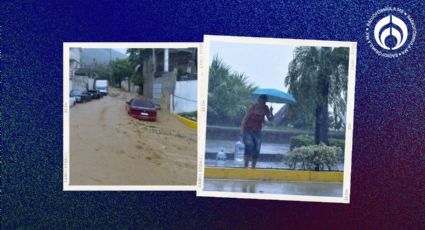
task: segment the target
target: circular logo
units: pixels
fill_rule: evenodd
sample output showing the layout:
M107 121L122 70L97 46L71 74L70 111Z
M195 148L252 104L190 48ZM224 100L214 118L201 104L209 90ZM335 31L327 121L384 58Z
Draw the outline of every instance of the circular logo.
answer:
M376 11L368 21L366 31L366 40L374 52L381 56L391 58L395 58L407 53L412 46L416 38L416 27L412 18L403 9L388 7Z

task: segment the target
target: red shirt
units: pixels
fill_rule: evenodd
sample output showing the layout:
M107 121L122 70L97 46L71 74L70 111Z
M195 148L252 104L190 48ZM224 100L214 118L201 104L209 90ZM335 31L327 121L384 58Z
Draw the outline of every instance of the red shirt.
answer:
M264 117L267 113L268 109L269 110L267 106L265 106L265 108L262 113L257 113L259 112L255 110L255 106L257 105L253 105L248 111L247 117L245 123L245 127L244 125L245 130L255 132L260 132L262 128L263 120L264 122Z

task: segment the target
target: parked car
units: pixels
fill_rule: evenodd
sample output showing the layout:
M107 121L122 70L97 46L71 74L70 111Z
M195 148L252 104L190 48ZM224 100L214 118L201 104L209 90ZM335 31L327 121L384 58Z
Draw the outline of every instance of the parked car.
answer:
M75 105L76 103L77 97L70 97L69 100L69 107L71 107Z
M89 95L90 93L91 98L94 99L99 99L103 97L103 96L100 92L99 90L88 90L89 91L87 91Z
M76 98L76 102L79 103L84 103L91 100L91 96L86 92L88 91L78 90L72 90L70 93L70 97L74 97Z
M129 101L126 102L126 108L129 115L131 116L142 120L155 121L157 120L157 112L154 104L152 101L145 99L138 98L134 98Z

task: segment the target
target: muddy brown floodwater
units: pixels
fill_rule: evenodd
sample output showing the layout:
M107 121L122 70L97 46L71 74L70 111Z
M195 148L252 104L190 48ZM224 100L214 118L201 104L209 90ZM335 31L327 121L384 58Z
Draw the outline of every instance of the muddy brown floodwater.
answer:
M127 115L125 108L125 102L130 99L133 95L115 90L108 96L82 104L78 104L70 109L70 185L196 185L197 143L196 130L183 124L167 111L163 110L158 110L158 120L154 122L141 121Z

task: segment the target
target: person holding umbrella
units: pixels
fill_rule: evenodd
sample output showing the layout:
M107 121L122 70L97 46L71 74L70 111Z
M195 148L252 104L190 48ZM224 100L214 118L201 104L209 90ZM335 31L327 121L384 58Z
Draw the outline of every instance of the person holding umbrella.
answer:
M258 97L257 102L249 108L242 120L241 125L240 135L245 145L244 162L244 167L247 168L251 159L252 161L252 168L255 168L260 151L261 143L263 136L261 131L264 120L266 116L269 121L272 121L274 117L273 114L273 109L271 106L269 110L269 107L265 104L268 100L268 95L263 94Z

